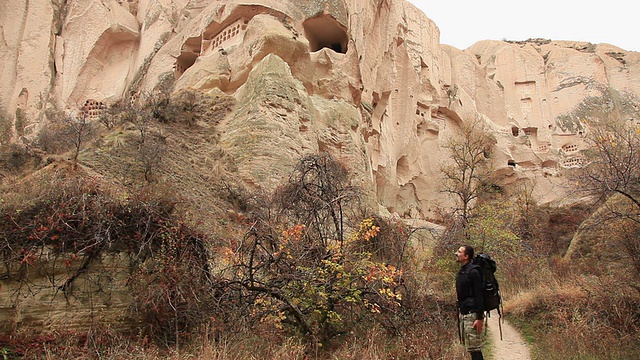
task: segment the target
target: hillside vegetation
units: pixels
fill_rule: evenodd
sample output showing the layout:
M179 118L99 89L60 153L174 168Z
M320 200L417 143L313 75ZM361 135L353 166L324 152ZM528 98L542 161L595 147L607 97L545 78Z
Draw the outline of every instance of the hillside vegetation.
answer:
M451 164L443 165L444 191L459 198L458 208L442 212L442 232L420 231L398 220L378 216L369 195L351 181L350 168L329 153L308 154L292 161L290 173L274 192L257 191L235 178L233 159L218 147L218 125L235 105L232 97L184 91L171 97L150 96L140 105L118 104L96 119L79 119L51 113L51 122L31 146L3 145L1 151L0 235L4 265L0 290L3 294L1 352L7 358L71 358L346 359L463 359L467 356L458 344L453 286L457 266L452 252L466 242L497 259L506 312L532 340L536 359L626 359L640 356L636 344L640 343L640 237L637 176L640 172L639 133L634 124L608 129L592 124L596 152L593 163L575 176L580 188L601 196L596 203L563 207L541 206L531 197L531 183L507 190L494 184L486 161L491 155L493 139L473 124L446 145L457 154ZM27 311L46 305L58 318ZM616 183L614 169L629 170ZM415 252L427 242L430 256ZM471 171L477 177L460 176Z

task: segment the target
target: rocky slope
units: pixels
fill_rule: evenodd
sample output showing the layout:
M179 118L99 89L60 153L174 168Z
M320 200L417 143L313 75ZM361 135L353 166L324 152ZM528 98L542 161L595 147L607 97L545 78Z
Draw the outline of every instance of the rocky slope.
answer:
M439 191L439 163L448 156L440 146L461 122L479 118L490 124L498 139L499 152L493 163L505 185L534 179L536 198L543 202L567 202L566 193L559 187L564 169L581 165L584 145L579 120L567 116L577 104L612 88L633 98L640 96L640 55L611 45L539 40L520 42L482 41L463 51L440 44L437 25L406 1L368 0L282 1L278 0L234 1L174 0L9 0L0 2L0 51L4 58L0 66L0 141L29 143L45 123L48 108L95 115L114 102L127 96L135 99L156 91L176 91L187 88L235 96L238 104L222 124L221 146L236 161L237 176L253 187L272 187L286 172L293 160L303 154L327 149L349 163L375 197L382 211L413 218L432 218L437 208L448 204Z

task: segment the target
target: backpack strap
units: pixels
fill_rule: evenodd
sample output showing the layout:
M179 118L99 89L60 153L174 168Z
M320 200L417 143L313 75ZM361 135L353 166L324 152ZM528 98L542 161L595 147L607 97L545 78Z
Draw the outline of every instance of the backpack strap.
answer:
M502 310L504 309L500 309L503 307L502 302L501 300L500 302L497 309L499 317L498 321L499 325L500 335L500 340L503 340L502 328L501 326L503 321L505 321L502 318Z
M467 287L469 288L467 295L473 297L475 296L474 290L472 285L471 282L470 274L473 269L477 269L477 270L480 275L481 280L483 276L482 271L479 265L473 263L469 263L464 273L466 277L466 282L471 286Z
M500 335L500 339L501 341L503 340L502 323L504 321L502 318L503 306L502 302L500 302L496 310L497 310L499 318L498 319L499 331ZM490 316L490 311L486 311L486 315L485 318L491 317ZM485 328L485 335L486 333L486 326Z
M500 307L501 305L502 307L502 302L497 309L499 318L498 321L500 338L501 342L503 340L502 323L504 321L502 318L502 313ZM484 330L486 336L487 328L486 323L486 319L490 317L490 311L486 311L485 314L485 324Z

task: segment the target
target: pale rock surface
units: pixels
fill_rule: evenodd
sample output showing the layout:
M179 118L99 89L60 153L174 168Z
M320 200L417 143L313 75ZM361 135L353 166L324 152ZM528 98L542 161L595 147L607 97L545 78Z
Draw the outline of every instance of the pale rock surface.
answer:
M48 99L51 92L51 79L54 74L52 63L52 54L55 47L56 39L54 35L59 24L55 14L55 6L48 0L26 1L0 1L0 54L2 58L0 62L0 117L3 113L10 119L15 119L16 110L25 112L28 123L19 124L19 134L32 133L33 124L39 121L39 115ZM6 134L0 134L0 139L11 138ZM7 127L3 124L0 129L7 132Z
M0 103L6 117L4 139L27 142L44 122L44 110L55 106L70 112L79 111L88 99L107 104L127 96L139 97L158 90L193 88L205 91L220 90L244 102L242 94L259 93L264 89L247 90L252 86L262 86L262 81L249 81L251 72L271 55L281 59L279 74L298 89L288 102L309 101L308 114L290 113L306 122L291 139L307 139L291 145L290 154L280 153L281 147L254 143L282 168L264 187L272 187L298 155L323 149L348 149L362 173L382 209L405 218L432 218L438 207L447 207L450 201L439 192L439 166L447 157L441 146L463 120L484 119L497 134L499 149L494 165L505 185L517 184L528 178L536 181L535 196L542 202L570 201L560 186L563 169L581 165L580 152L585 145L580 134L557 125L558 116L567 114L581 101L610 87L637 95L640 91L639 54L625 51L611 45L537 40L525 42L482 41L465 50L439 45L439 28L407 1L262 1L75 0L63 2L54 0L18 1L10 0L2 3L2 49L10 61L3 62ZM249 121L250 114L239 107L227 124L240 124ZM264 123L279 124L281 115L275 111L264 112ZM338 127L324 116L338 113L349 122ZM232 140L239 130L230 125L224 143L233 148ZM246 182L257 186L263 178L242 175Z
M57 83L60 98L70 107L82 106L88 93L95 99L108 102L122 97L126 88L136 50L139 33L139 24L133 15L127 11L116 1L79 0L66 3L66 18L56 47L60 47L56 52Z
M539 40L526 42L482 41L463 51L439 44L439 28L412 5L403 1L266 1L70 0L39 0L29 1L9 0L0 4L2 52L7 55L0 72L0 103L4 116L2 139L27 142L44 122L45 109L55 107L71 112L79 111L88 99L107 104L127 96L137 97L157 90L192 88L207 91L217 89L241 99L240 90L262 81L249 82L250 73L269 56L277 56L308 98L335 100L321 105L330 112L344 112L351 123L342 129L323 127L322 111L301 118L310 123L296 136L317 143L319 137L330 138L334 149L359 148L360 164L380 206L402 217L431 218L438 208L449 203L438 191L440 163L447 158L441 146L461 122L476 118L487 121L498 137L499 154L494 157L496 170L503 175L503 186L534 178L536 198L543 202L564 202L566 194L557 185L561 182L563 169L581 165L580 151L584 149L583 134L558 125L558 117L567 114L581 101L610 87L637 96L640 92L640 55L611 45ZM284 165L294 160L273 148L264 150ZM291 153L319 150L316 145L297 143ZM280 115L268 111L263 121L277 123ZM230 122L249 120L239 108ZM258 185L258 179L245 180Z
M80 260L65 262L65 259L51 259L48 263L41 262L25 268L23 274L24 278L22 283L14 280L2 280L0 288L0 330L6 334L25 329L35 329L42 331L57 329L68 331L78 331L95 328L125 329L132 321L128 311L132 296L127 285L129 274L127 264L129 260L125 254L105 255L93 262L91 271L81 273L73 283L63 291L62 288L69 277L76 274L71 270L81 266Z

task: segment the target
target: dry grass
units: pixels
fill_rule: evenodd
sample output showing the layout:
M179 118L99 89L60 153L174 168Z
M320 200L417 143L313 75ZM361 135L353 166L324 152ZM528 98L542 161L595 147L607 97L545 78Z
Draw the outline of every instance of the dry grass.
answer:
M640 294L627 284L624 277L619 274L594 276L573 273L558 277L550 277L530 290L519 294L506 304L505 310L533 342L534 359L628 359L640 357L640 352L636 346L640 341Z
M291 360L324 359L365 359L369 360L396 359L425 359L462 360L468 357L452 333L452 328L442 328L430 323L426 323L401 337L392 337L375 326L363 333L346 335L340 342L330 349L310 349L301 339L290 337L277 341L251 333L243 332L216 337L202 334L181 348L167 348L148 342L146 338L131 337L108 331L104 329L85 334L75 333L52 333L47 335L0 338L0 351L4 351L8 358L43 359L130 359L149 360L170 359L251 360L272 359Z
M227 207L224 201L212 194L221 192L232 177L229 171L234 165L217 145L220 134L217 126L231 110L234 105L232 97L222 96L207 97L197 109L181 107L171 110L172 118L161 121L151 120L143 125L125 121L116 123L112 129L103 129L102 140L97 145L86 149L81 155L82 163L108 179L113 179L127 187L138 186L145 182L145 176L149 176L152 182L165 184L173 189L182 198L177 209L184 215L185 221L207 233L217 232L227 221L219 221L227 218ZM186 112L190 114L188 123L174 119ZM144 144L140 143L140 128L144 128L146 139ZM136 114L143 110L125 108L122 112L132 112Z

